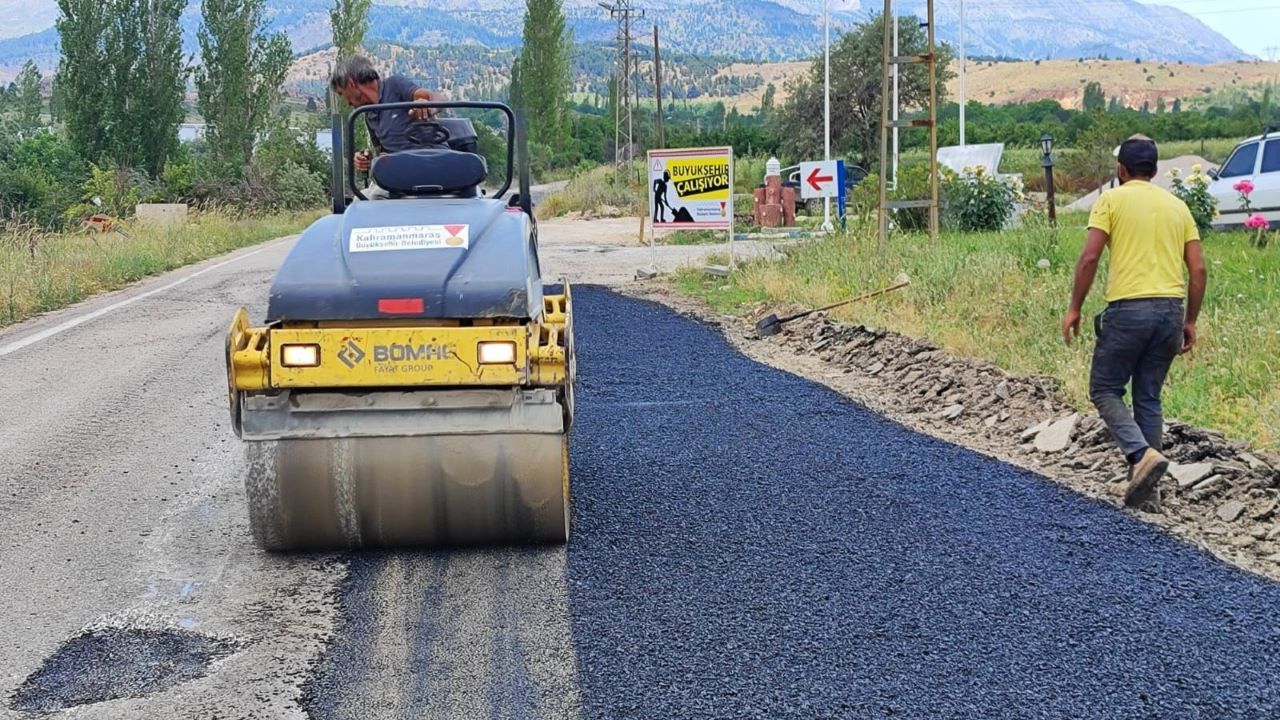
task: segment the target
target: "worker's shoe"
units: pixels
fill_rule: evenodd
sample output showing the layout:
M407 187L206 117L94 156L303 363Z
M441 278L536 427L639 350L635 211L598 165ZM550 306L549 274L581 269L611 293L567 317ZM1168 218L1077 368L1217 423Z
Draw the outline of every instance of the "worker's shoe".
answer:
M1140 507L1150 500L1157 485L1168 469L1170 461L1158 451L1148 448L1141 458L1132 468L1132 478L1126 490L1124 497L1125 505L1129 507Z

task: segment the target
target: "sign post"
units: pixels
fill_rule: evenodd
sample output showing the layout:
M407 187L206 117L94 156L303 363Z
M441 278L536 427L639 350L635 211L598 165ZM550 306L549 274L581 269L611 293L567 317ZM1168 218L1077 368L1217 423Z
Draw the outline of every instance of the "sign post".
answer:
M846 196L846 173L844 160L827 160L829 161L805 162L800 163L800 186L802 199L823 199L826 204L833 198L837 199L839 212L842 222L845 214ZM833 229L824 224L824 229L828 230Z
M653 236L660 230L689 229L727 230L728 234L729 269L734 266L733 147L713 147L685 149L649 150L647 160L651 252L656 253Z

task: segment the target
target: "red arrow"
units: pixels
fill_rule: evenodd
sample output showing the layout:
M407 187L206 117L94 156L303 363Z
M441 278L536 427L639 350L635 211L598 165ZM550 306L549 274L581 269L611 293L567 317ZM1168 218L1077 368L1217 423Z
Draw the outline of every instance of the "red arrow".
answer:
M834 177L830 176L819 175L820 171L820 168L815 168L808 177L807 181L815 191L821 192L823 188L821 184L825 184L834 180Z

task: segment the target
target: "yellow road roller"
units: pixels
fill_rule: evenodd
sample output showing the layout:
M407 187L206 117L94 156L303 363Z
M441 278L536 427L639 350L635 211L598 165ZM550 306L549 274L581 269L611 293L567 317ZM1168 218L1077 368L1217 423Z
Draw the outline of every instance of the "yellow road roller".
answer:
M567 282L543 287L528 181L528 161L521 119L502 103L414 102L363 106L335 126L334 210L302 233L273 280L264 324L254 327L243 307L236 313L227 336L226 357L232 426L244 445L250 525L258 544L271 551L454 545L565 543L569 533L568 435L573 421L574 352L571 291ZM491 194L483 191L488 172L470 119L438 116L416 129L420 147L377 156L369 173L386 197L368 200L357 186L351 155L356 118L367 112L404 111L413 107L496 111L506 116L507 148L505 182ZM518 192L503 200L518 174Z

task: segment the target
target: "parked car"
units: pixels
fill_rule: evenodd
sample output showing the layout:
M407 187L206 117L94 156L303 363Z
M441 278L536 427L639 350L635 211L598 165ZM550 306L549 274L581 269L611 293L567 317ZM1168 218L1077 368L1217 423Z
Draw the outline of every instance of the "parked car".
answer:
M782 169L785 179L782 186L792 188L795 193L797 214L805 211L810 215L821 215L823 208L823 201L819 199L806 200L802 198L800 171L798 165ZM845 168L845 187L846 197L863 180L867 177L869 171L859 166L846 163ZM833 198L833 215L837 209Z
M1260 213L1275 226L1280 223L1280 127L1270 126L1261 135L1247 139L1239 144L1221 167L1208 171L1213 180L1208 190L1218 201L1219 216L1212 225L1220 229L1237 229L1243 226L1248 214L1243 208L1239 192L1233 188L1243 180L1250 181L1255 188L1248 198L1253 211Z

